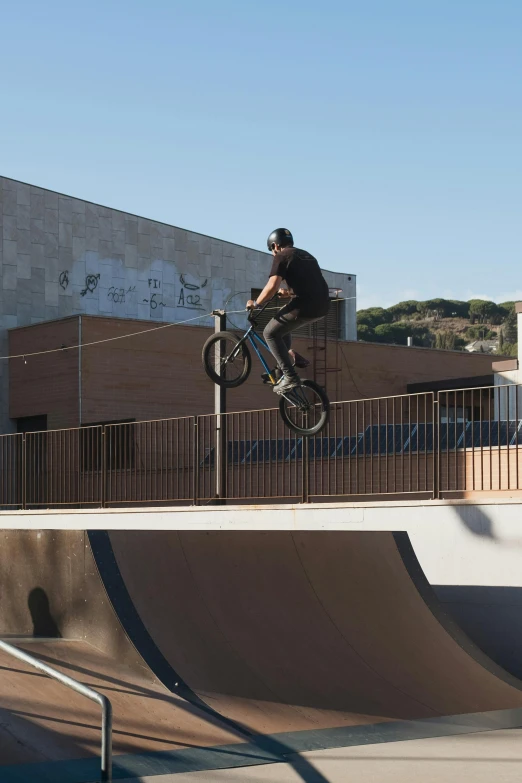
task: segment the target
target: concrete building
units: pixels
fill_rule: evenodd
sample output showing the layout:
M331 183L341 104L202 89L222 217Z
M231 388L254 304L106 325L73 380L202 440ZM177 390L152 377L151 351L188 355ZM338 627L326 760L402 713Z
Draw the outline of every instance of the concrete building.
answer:
M3 241L0 246L2 281L0 300L0 356L8 353L7 330L76 315L103 316L144 321L178 322L204 315L222 306L233 293L241 294L232 304L238 310L252 290L264 287L270 267L270 255L262 252L16 181L0 177L0 226ZM354 275L324 271L331 289L342 289L340 339L356 339L356 279ZM0 361L0 431L12 429L8 412L8 363ZM210 326L210 319L200 318L195 323Z

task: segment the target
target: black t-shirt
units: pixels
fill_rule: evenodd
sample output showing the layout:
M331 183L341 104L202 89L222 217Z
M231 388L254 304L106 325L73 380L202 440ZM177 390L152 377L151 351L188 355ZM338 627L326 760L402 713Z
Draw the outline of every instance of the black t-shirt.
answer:
M317 317L325 315L329 308L329 290L316 259L310 254L303 250L292 247L286 247L274 258L270 276L280 276L295 293L295 297L292 301L299 310L301 315L307 317Z

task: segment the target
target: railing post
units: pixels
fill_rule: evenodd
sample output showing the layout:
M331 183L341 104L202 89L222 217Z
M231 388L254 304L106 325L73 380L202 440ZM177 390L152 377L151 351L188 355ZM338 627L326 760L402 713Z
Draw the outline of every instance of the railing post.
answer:
M440 495L440 469L439 428L440 417L439 412L439 405L438 392L433 395L433 494L432 499L439 499Z
M26 435L24 432L22 435L22 509L26 511L27 505L27 458L26 439Z
M106 483L107 479L106 470L106 430L105 425L102 425L101 432L101 506L103 509L106 505Z
M226 495L226 460L227 456L226 441L226 387L215 384L215 491L215 498L217 503L225 501ZM226 330L226 313L222 310L215 310L213 313L215 320L215 333ZM216 355L216 372L219 372L221 377L223 376L223 369L221 365L221 357L222 353L225 349L224 341L219 341L218 348Z
M309 456L309 436L303 436L302 441L302 502L305 503L311 502L309 500L309 467L310 463Z
M102 717L102 736L101 759L101 779L102 783L111 783L112 779L112 705L109 699L105 695L101 695Z
M112 706L110 701L106 696L63 673L51 667L23 650L0 639L0 650L25 663L87 698L101 706L102 716L101 765L101 783L111 783L112 779Z
M199 432L199 415L194 418L194 423L192 435L193 439L193 457L194 461L193 468L193 504L198 506L199 494L199 475L200 455Z

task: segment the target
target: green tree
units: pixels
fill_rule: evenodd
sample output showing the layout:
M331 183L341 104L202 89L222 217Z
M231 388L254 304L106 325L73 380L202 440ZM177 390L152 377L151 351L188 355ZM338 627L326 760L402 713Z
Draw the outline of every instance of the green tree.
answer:
M469 311L467 307L462 307L467 303L460 303L455 300L449 300L441 298L435 298L418 303L418 311L426 316L439 318L460 317L460 313Z
M504 302L499 304L498 307L507 315L514 311L515 306L515 302L513 301L507 301L509 302Z
M424 304L429 311L436 317L441 318L447 317L450 313L450 309L449 302L441 298L434 298L436 299L427 300Z
M518 357L518 343L512 343L504 342L502 348L497 350L497 354L500 355L510 357Z
M458 300L449 300L451 308L450 316L458 318L469 318L469 314L470 308L469 302L462 301Z
M473 299L469 301L470 308L469 317L472 323L500 323L504 314L497 304L488 300Z
M392 317L392 321L399 321L405 318L409 317L418 312L418 302L415 300L407 300L399 303L387 309L387 311Z
M407 337L412 337L415 345L424 345L428 347L433 344L433 335L430 330L424 327L417 327L410 322L400 322L391 324L384 324L375 328L375 337L376 341L401 345L407 345Z
M458 335L456 335L455 346L455 350L463 350L467 344L467 342L462 336Z
M357 339L362 341L366 341L370 342L375 340L375 336L373 328L370 327L365 324L360 324L357 328Z
M411 326L403 323L394 323L392 324L381 324L375 328L375 337L377 341L386 343L407 344L407 337L412 335L413 330Z
M497 337L496 333L488 329L486 326L475 325L468 328L465 333L468 342L474 340L491 340Z
M513 343L517 342L518 337L517 332L517 315L513 309L508 315L505 319L502 326L503 336L506 343Z
M456 346L456 336L455 332L449 331L440 331L436 333L435 348L439 349L450 350L455 350Z
M358 325L365 325L372 328L382 324L389 323L392 321L392 315L386 310L384 308L374 307L358 311L357 316L357 321Z

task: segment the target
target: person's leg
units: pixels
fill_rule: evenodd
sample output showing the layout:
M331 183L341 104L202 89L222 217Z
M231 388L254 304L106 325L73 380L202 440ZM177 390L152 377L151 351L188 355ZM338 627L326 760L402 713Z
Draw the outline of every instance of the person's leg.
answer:
M288 351L290 351L292 343L292 337L291 333L286 333L288 334L283 335L283 340L286 347Z
M300 316L298 309L289 309L287 305L268 323L264 330L263 334L269 348L282 372L291 377L297 376L294 366L292 357L288 354L291 343L291 333L296 329L305 324L314 322L317 318L308 318Z
M310 365L310 361L296 351L291 349L292 341L292 335L293 334L289 333L283 336L283 340L287 349L289 354L292 367L297 368L305 368ZM277 377L280 377L281 372L278 366L276 369Z

